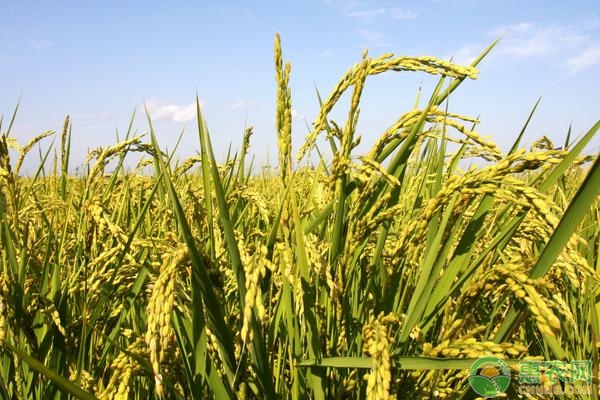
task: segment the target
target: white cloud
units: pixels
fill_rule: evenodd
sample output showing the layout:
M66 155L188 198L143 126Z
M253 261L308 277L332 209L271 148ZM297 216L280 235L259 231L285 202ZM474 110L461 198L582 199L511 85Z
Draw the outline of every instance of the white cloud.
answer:
M600 64L600 46L596 45L587 48L580 53L570 58L566 61L565 65L569 70L572 75L580 71L591 67Z
M600 43L596 40L597 35L595 31L600 25L595 22L575 25L538 24L528 21L512 25L502 26L487 32L491 36L500 37L500 42L493 50L491 54L505 62L510 62L516 60L530 60L560 67L573 74L600 63ZM465 44L454 53L454 61L460 64L470 63L487 45L483 44Z
M241 101L236 101L229 104L228 109L232 111L251 108L252 107L256 105L256 102L252 101L248 101L240 100Z
M417 17L418 13L412 9L400 7L379 7L377 8L363 8L355 9L351 8L343 13L344 17L357 18L366 21L371 21L376 17L386 15L394 20L413 19Z
M418 13L413 9L404 7L379 5L372 1L366 0L339 0L337 1L325 1L329 5L338 8L344 17L358 19L364 22L371 22L379 17L386 17L394 20L413 19L418 17Z
M483 51L484 47L476 45L463 45L455 52L450 56L443 57L447 59L452 58L453 62L460 65L468 65Z
M371 19L374 17L385 13L385 8L377 8L375 9L370 9L358 11L346 11L344 14L345 17L364 19Z
M229 110L233 111L245 108L246 106L246 102L244 101L237 101L229 104Z
M502 26L491 32L497 35L503 35L516 34L525 33L531 30L534 24L530 22L523 22L516 24Z
M306 119L304 114L300 111L296 109L292 109L291 112L292 120L296 122L305 120Z
M357 30L357 35L362 39L364 43L360 44L364 47L370 47L374 48L379 47L386 47L390 45L390 41L389 37L384 34L380 32L367 29L363 29L358 31Z
M405 19L413 19L418 17L418 13L414 10L406 8L398 7L393 7L388 10L392 19L398 20Z
M514 25L501 27L491 32L496 36L501 36L502 38L498 48L498 52L506 55L518 57L536 57L545 56L562 53L566 51L571 51L583 45L589 40L589 36L582 29L572 28L567 26L551 25L542 26L529 22L525 22Z
M48 49L54 47L55 43L49 40L41 39L26 39L26 41L30 47L32 47L39 50L42 49Z
M151 101L145 104L151 117L156 120L168 120L174 122L186 122L192 120L196 117L196 103L194 102L188 105L175 105L177 104L162 105L154 101ZM201 108L203 105L201 101Z
M116 115L114 112L110 111L104 111L106 112L102 112L99 114L99 118L103 121L110 121L115 119Z

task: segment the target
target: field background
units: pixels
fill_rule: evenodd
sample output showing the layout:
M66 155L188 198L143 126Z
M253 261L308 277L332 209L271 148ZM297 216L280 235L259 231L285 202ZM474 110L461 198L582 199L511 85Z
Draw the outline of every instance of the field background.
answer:
M448 99L464 80L477 78L477 65L494 44L466 67L433 57L373 56L366 53L320 101L320 112L300 149L292 149L292 96L289 86L291 66L284 62L278 34L275 40L277 163L266 170L254 164L251 155L252 129L245 130L238 149L232 148L225 159L217 163L199 101L196 107L198 155L180 162L159 144L149 113L147 134L135 135L131 128L119 143L89 152L87 163L77 176L69 173L71 125L68 117L61 132L48 131L24 145L10 136L15 117L2 119L0 146L0 260L0 396L4 398L241 398L475 398L468 385L468 368L475 359L490 354L506 360L518 375L518 360L592 360L598 384L600 313L599 205L600 175L598 156L583 151L600 126L597 122L585 135L554 144L545 136L526 149L521 143L528 119L508 152L477 133L478 119L452 113ZM372 76L409 71L433 75L440 79L431 93L415 93L415 107L400 116L366 151L358 153L361 95ZM328 115L345 92L350 97L345 118L335 123ZM19 174L25 157L37 157L41 160L32 174ZM123 167L128 155L143 155L136 169ZM52 141L42 152L36 145ZM507 395L516 396L514 384Z

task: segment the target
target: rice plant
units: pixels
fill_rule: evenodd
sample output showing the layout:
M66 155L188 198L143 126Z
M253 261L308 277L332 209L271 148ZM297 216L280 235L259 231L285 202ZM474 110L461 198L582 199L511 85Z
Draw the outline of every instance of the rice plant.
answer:
M371 56L366 52L322 101L320 111L301 149L292 149L291 65L284 62L279 35L275 39L277 173L255 171L249 159L252 129L243 133L239 152L216 161L207 127L197 101L198 155L179 163L159 145L149 114L147 133L134 137L131 125L123 142L90 152L82 174L69 175L71 128L68 116L61 133L46 132L22 146L10 135L16 112L0 136L0 397L7 399L287 398L342 399L475 398L466 373L475 359L489 354L505 360L517 374L520 360L592 360L594 367L594 389L588 397L597 399L600 334L600 169L597 155L585 155L584 150L600 126L599 121L580 139L555 145L544 137L527 149L520 144L529 119L507 153L477 133L478 119L448 111L446 100L464 80L477 78L477 66L494 44L467 67L433 57ZM357 152L362 89L377 74L408 71L440 77L428 100L401 115L363 155ZM23 161L37 144L56 136L60 145L49 144L36 170L26 176L20 172ZM346 91L350 97L346 121L334 121L328 116ZM128 170L126 160L132 152L144 155L136 168ZM519 397L514 380L506 396ZM480 167L464 168L468 160L479 160Z

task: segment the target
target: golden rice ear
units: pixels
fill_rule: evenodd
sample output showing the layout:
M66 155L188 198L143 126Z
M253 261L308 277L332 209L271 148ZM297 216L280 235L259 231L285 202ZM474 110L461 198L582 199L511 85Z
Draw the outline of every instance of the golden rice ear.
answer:
M372 361L372 366L369 372L364 375L364 380L367 381L366 393L368 399L388 399L390 396L390 390L392 378L391 367L390 349L394 344L394 338L390 331L391 328L399 323L399 319L393 314L385 315L382 312L376 319L372 316L367 324L363 326L362 335L364 343L363 348L365 355L370 356Z
M174 338L171 317L175 302L175 287L184 264L188 258L188 251L187 247L181 247L165 257L165 260L153 285L153 290L148 302L147 313L147 328L145 336L145 340L148 350L151 364L155 379L155 392L158 397L162 397L164 393L163 380L161 370L161 364L164 360L167 349Z
M22 153L22 149L18 142L15 138L9 136L5 136L4 140L6 141L6 148L14 150L20 153Z
M30 141L23 147L20 150L20 154L16 164L15 171L16 174L19 174L21 167L25 157L33 147L45 138L55 134L55 131L46 131L39 135L34 138Z
M314 124L313 130L306 136L305 141L298 153L297 159L301 160L314 145L318 136L325 127L328 115L346 90L358 81L363 81L368 76L376 75L390 71L418 71L430 74L462 79L469 78L476 79L479 71L474 66L461 66L433 57L406 57L402 56L394 58L393 54L385 54L373 59L369 59L367 68L360 68L366 61L367 54L366 50L363 54L363 60L349 69L338 83L329 96L323 103ZM352 100L351 110L356 109L358 98ZM359 98L361 91L357 92Z
M280 36L278 32L275 37L275 47L274 51L275 57L275 66L277 90L277 95L276 123L279 163L279 171L282 181L286 181L291 173L292 164L291 155L292 119L291 90L289 87L289 82L291 70L291 63L283 64Z

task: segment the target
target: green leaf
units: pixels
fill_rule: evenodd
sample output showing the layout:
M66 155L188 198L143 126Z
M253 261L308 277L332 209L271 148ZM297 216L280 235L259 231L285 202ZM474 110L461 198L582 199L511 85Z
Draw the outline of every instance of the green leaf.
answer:
M22 350L5 341L4 346L14 353L34 370L53 382L60 390L77 398L83 400L94 400L96 397L88 393L78 386L74 384L67 379L47 367L42 363Z
M550 239L544 248L535 265L530 275L532 279L543 277L550 268L587 213L600 191L600 157L597 157L583 183L564 214ZM494 339L495 342L501 342L507 339L524 307L523 303L519 302L514 305L507 314ZM600 121L595 125L600 127Z
M393 368L404 370L460 370L469 369L477 359L461 358L462 359L452 358L414 357L395 357L393 360ZM298 364L303 367L349 368L368 369L373 368L372 357L327 357L319 360L313 359L306 360ZM518 364L519 360L505 360L509 366Z

